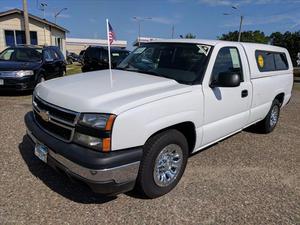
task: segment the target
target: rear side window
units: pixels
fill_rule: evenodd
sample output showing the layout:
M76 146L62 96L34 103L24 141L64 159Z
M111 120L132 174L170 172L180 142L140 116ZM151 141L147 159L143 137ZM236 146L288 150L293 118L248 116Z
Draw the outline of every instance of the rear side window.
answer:
M276 69L279 70L288 70L288 64L286 56L284 53L275 53L274 56Z
M285 53L276 52L266 51L258 51L258 49L255 53L256 57L257 65L260 72L267 72L284 70L288 70L288 64L287 59Z
M100 50L99 48L95 48L91 47L92 48L88 48L85 53L85 57L91 58L94 59L100 59Z
M49 53L50 51L51 56L54 60L58 60L59 59L59 55L52 49L49 49Z
M243 77L242 66L240 57L238 49L234 47L224 47L219 50L213 69L212 74L212 80L218 80L219 76L225 73L235 73L239 75L240 75L241 81L243 81Z

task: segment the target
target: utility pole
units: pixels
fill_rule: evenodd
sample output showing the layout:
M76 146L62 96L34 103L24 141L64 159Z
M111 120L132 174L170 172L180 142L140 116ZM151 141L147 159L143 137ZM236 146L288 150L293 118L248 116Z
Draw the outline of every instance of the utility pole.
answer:
M242 41L241 40L242 28L244 17L241 13L240 9L236 6L231 6L231 8L239 12L240 18L239 31L238 38L238 42ZM223 15L228 16L235 15L232 13L223 13Z
M141 22L146 20L150 20L153 18L149 17L143 17L145 18L137 17L136 16L132 18L138 22L138 46L140 46L141 29Z
M42 7L39 9L43 11L43 18L45 21L45 15L46 15L45 11L47 6L47 3L41 3L40 6ZM44 23L44 45L46 45L46 28Z
M175 30L174 25L172 25L172 29L171 38L173 39L174 38L174 34Z
M242 24L243 24L243 17L241 14L240 18L240 22L239 31L238 42L242 41L241 40Z
M27 0L23 0L23 8L24 24L24 28L25 34L26 44L29 45L30 45L30 37L29 24L28 11L27 4Z

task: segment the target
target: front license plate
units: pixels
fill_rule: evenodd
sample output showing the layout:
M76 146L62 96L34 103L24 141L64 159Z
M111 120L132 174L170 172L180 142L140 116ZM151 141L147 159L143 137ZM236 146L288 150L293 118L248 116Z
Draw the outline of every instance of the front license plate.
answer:
M0 85L4 85L4 80L2 79L0 79Z
M45 145L38 143L37 143L35 147L35 148L34 152L37 157L44 162L47 163L47 157L48 151L48 147L45 146Z

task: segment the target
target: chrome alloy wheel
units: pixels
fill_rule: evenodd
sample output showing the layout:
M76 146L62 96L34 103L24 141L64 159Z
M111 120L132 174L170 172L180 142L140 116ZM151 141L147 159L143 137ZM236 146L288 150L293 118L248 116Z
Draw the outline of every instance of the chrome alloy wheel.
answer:
M277 125L279 114L279 107L278 105L274 105L274 107L272 109L270 117L270 125L271 127L275 127L276 123Z
M155 183L159 186L161 187L165 187L169 185L174 181L175 181L181 169L182 165L183 158L183 154L182 150L180 146L176 144L170 144L165 147L162 150L157 157L155 162L153 174Z

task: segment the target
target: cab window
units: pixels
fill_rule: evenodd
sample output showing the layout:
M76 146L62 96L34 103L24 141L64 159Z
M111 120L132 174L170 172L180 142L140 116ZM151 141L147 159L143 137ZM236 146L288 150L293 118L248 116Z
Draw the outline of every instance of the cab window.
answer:
M214 80L218 80L219 76L226 73L235 73L239 75L242 81L244 80L243 77L242 65L239 52L237 48L233 47L224 47L219 50L212 72L212 81Z
M48 50L50 49L46 49L45 51L44 49L44 57L46 61L53 61L54 60L50 51Z

